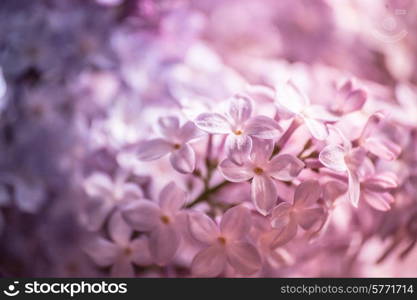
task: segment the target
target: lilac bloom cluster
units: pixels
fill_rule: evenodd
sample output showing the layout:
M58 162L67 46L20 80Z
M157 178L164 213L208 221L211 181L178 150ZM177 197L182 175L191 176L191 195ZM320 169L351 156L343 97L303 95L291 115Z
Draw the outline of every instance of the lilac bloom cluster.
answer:
M2 238L0 269L1 276L222 277L417 276L417 57L416 4L399 1L350 1L338 4L323 0L311 1L240 0L210 1L166 0L22 1L4 0L0 4L0 232ZM388 17L396 22L397 28L378 26Z

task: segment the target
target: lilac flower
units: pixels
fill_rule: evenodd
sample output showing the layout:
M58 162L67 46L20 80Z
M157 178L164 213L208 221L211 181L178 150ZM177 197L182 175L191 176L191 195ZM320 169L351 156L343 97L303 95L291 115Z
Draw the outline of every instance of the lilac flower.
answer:
M250 243L246 239L251 227L251 218L250 211L246 208L242 206L236 206L225 212L219 226L211 219L203 213L198 212L189 214L189 226L192 236L206 247L202 250L194 257L191 268L192 274L198 277L214 277L219 275L225 270L226 265L230 265L238 274L249 275L257 272L261 266L261 258L256 248Z
M111 267L110 275L113 277L131 277L135 275L132 264L144 266L149 265L153 262L149 251L147 238L143 236L132 240L131 238L133 231L132 229L123 219L120 212L115 212L110 219L108 229L111 240L108 240L101 237L94 238L88 241L84 248L84 250L95 263L97 265L101 267Z
M276 229L271 226L270 218L265 218L262 216L258 215L258 217L254 216L254 220L251 231L251 235L254 240L256 240L256 244L259 252L262 256L264 263L264 268L268 266L273 269L277 269L285 265L291 264L294 260L291 254L279 244L276 244L277 237L282 233L282 229Z
M232 182L240 182L252 179L251 186L251 196L257 210L264 215L268 215L271 209L275 206L277 199L277 190L273 179L285 181L293 180L300 172L304 166L304 163L294 156L287 154L278 155L270 159L273 151L273 143L269 141L256 140L249 158L243 161L241 165L236 165L231 159L226 159L220 163L219 170L226 179Z
M281 203L273 209L271 217L271 226L279 231L273 243L274 247L278 247L285 244L295 237L299 226L308 231L324 214L323 208L318 205L317 202L321 195L321 187L317 181L305 181L296 188L294 196L293 203L283 202Z
M390 172L382 172L377 174L369 175L361 181L361 201L365 201L371 206L377 210L383 211L387 211L391 209L391 205L395 202L394 198L390 192L394 189L398 187L397 179L396 175Z
M236 95L230 99L227 113L224 115L217 113L204 113L199 115L194 122L201 129L212 134L222 134L227 135L226 144L226 149L227 157L236 164L240 164L250 152L252 148L252 137L263 139L276 139L280 133L281 129L277 122L270 118L265 116L256 116L252 117L252 113L253 109L251 100L246 96L242 95Z
M135 201L143 198L143 193L141 189L137 184L127 181L127 174L117 174L114 179L110 178L106 173L96 172L87 177L84 183L84 186L86 193L89 197L86 206L87 219L86 221L88 230L98 230L105 221L107 217L114 208L123 206L131 201Z
M369 158L365 158L362 163L358 171L359 176L361 193L360 196L360 202L365 202L366 203L375 209L381 211L387 211L391 209L391 205L395 202L394 198L391 192L398 187L398 177L393 173L389 171L381 171L377 172L373 163ZM342 182L340 184L347 182L347 178L339 178ZM340 194L340 190L338 191L333 191Z
M329 112L323 107L319 105L314 105L310 103L310 99L301 91L298 88L291 80L286 83L277 87L277 104L281 116L288 117L295 117L302 121L308 128L312 136L318 140L325 140L329 132L325 122L335 122L339 118Z
M348 177L348 197L352 204L357 208L360 196L360 185L358 172L358 168L364 159L365 157L365 151L361 148L352 148L351 142L343 135L341 131L334 127L343 141L343 146L336 144L330 144L323 148L319 155L320 162L326 167L334 171L339 172L347 173Z
M357 111L362 109L367 99L367 93L363 89L359 88L355 88L352 80L348 80L337 90L337 100L333 106L332 105L332 110L335 114L339 115L343 115Z
M397 158L401 152L401 147L385 136L381 132L381 124L386 117L382 112L376 112L369 117L368 121L365 126L359 139L359 143L362 147L370 152L375 155L383 159L389 160L393 160Z
M163 138L158 138L140 143L137 151L139 160L150 161L158 159L170 153L170 161L175 170L181 173L190 173L194 171L195 165L195 154L193 149L189 144L189 142L199 136L197 129L192 122L186 122L181 128L180 126L178 118L174 117L159 118L159 125Z
M181 235L180 234L180 227L178 224L178 219L181 214L181 209L186 200L186 195L175 183L171 182L164 187L160 193L158 204L149 200L142 200L133 202L125 206L122 210L123 215L127 223L136 230L149 233L149 246L153 260L157 263L163 265L168 263L175 255L180 244Z

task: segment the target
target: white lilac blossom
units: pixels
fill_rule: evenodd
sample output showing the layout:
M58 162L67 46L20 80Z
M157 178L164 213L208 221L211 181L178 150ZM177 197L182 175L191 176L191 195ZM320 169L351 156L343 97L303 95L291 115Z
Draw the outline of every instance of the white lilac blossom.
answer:
M0 5L0 226L0 273L1 277L102 276L145 277L415 277L417 256L417 55L417 2L391 0L388 4L378 1L314 1L266 0L178 1L132 0L59 1L1 0Z

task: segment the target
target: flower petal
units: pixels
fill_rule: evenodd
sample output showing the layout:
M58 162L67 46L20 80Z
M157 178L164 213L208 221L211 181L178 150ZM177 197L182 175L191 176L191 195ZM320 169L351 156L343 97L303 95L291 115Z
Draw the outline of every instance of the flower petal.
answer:
M297 86L291 81L289 81L285 84L277 87L277 92L278 104L286 109L291 112L297 114L301 112L309 104L309 100L307 96L299 90Z
M236 95L230 99L228 113L235 126L238 126L242 124L248 119L249 119L252 113L252 103L249 97L248 97L244 95Z
M88 241L83 247L83 249L89 257L93 260L95 264L101 267L106 267L112 265L116 260L119 254L119 248L113 243L105 239L100 237L96 237Z
M191 235L197 240L205 244L212 244L216 239L220 233L218 226L214 222L214 221L205 214L200 212L193 212L188 215L188 222Z
M328 137L329 133L328 129L325 123L321 121L312 118L306 117L305 116L304 121L312 136L316 139L322 141L326 139Z
M246 134L252 136L263 139L275 139L279 137L282 131L282 129L276 121L268 117L264 116L256 116L249 119L246 125L244 130Z
M265 176L255 176L252 181L251 186L251 191L252 199L257 210L266 217L275 205L277 200L278 195L277 194L277 190L275 184L272 179L264 175Z
M139 160L146 161L150 161L158 159L162 157L172 151L173 149L172 145L168 142L162 139L155 139L143 142L142 142L138 145L137 154Z
M120 211L115 211L112 215L109 221L108 227L109 229L109 234L111 238L117 245L125 247L129 244L130 238L133 232L132 228L127 224L125 220L124 220Z
M149 240L149 248L152 258L156 263L160 265L164 265L171 261L176 253L178 249L180 242L180 237L174 225L170 224L162 224L158 226L151 232Z
M173 182L170 182L164 187L160 193L159 198L159 204L161 208L162 211L171 213L174 212L178 212L184 204L186 199L186 193L181 189Z
M343 182L335 181L331 181L327 183L326 183L323 188L323 199L329 204L334 203L334 201L347 192L347 185Z
M361 195L364 200L372 207L377 210L382 211L388 211L391 209L391 205L394 201L394 197L389 193L381 193L365 190L367 191L363 191L363 195Z
M100 172L95 172L85 179L84 184L84 188L88 196L93 197L100 197L102 198L108 196L111 192L113 184L113 182L111 178L107 174Z
M226 254L223 247L215 245L207 248L199 252L194 258L192 262L191 268L191 272L194 276L199 277L215 277L219 275L225 268L226 264Z
M335 122L339 120L339 117L329 112L326 108L321 105L310 105L303 110L303 112L308 118L316 120L331 122Z
M221 162L219 166L219 170L224 177L228 180L232 182L239 182L246 181L253 177L254 175L253 171L249 166L245 165L240 166L235 164L230 159L226 159Z
M227 258L230 265L234 268L237 273L245 275L249 275L255 273L260 270L262 263L261 257L257 249L251 244L247 242L239 241L227 245Z
M303 182L299 185L298 185L295 191L294 198L294 205L298 207L300 207L308 205L315 204L321 195L322 190L320 184L316 181L310 180L308 181Z
M345 114L360 110L361 110L365 103L367 99L367 93L363 90L359 89L351 92L348 95L342 106L342 112Z
M179 128L179 121L177 117L173 116L168 116L166 117L162 117L158 119L158 123L159 127L161 133L165 138L170 139L178 134Z
M365 125L363 130L361 134L360 140L363 140L369 137L371 137L380 125L381 123L386 117L385 113L381 111L376 111L378 112L373 113L368 119L367 123Z
M180 142L185 143L196 138L200 137L203 133L197 128L193 122L189 121L182 126L176 134Z
M198 116L194 121L196 126L202 130L203 130L209 133L216 134L226 134L231 133L231 128L229 123L227 119L221 115L217 113L203 113Z
M357 207L358 205L359 200L360 196L360 182L356 172L349 170L348 171L348 197L354 207Z
M398 179L395 173L389 172L382 172L380 173L375 175L365 180L366 181L362 184L366 190L369 190L383 192L387 191L389 189L393 189L398 187Z
M252 147L252 139L248 136L244 134L240 135L231 134L227 136L226 143L226 149L227 157L233 162L239 165L241 165L248 157Z
M291 218L290 212L291 214L292 205L286 202L282 202L272 210L271 222L271 226L274 228L278 229L282 229L290 224Z
M249 231L251 227L251 215L249 209L241 205L239 205L234 207L227 210L224 214L221 221L220 225L220 229L223 235L225 235L229 239L236 240L243 239Z
M284 181L289 181L293 179L298 176L298 175L304 167L304 163L300 160L294 156L289 154L283 154L275 157L271 160L268 166L267 171L268 174L276 179Z
M282 229L275 239L271 245L271 248L275 248L280 247L284 245L293 239L297 234L298 229L298 225L295 219L291 218L289 223L284 227Z
M326 167L330 169L338 172L342 172L347 170L347 167L345 161L345 153L344 148L338 145L328 145L320 152L319 157L320 162Z
M400 154L402 150L400 146L383 137L369 137L361 142L362 147L363 147L373 154L377 156L382 159L389 160L395 160Z
M250 158L254 164L260 167L264 167L269 161L274 149L274 140L253 138L253 142L252 149L250 156Z
M131 203L122 208L122 215L127 223L133 228L139 231L150 231L154 229L159 223L160 213L161 215L160 209L158 205L148 200L140 200Z
M194 151L191 146L187 144L182 144L184 145L181 145L180 149L176 150L172 153L170 157L170 161L174 169L179 172L185 174L193 172L195 168L195 155Z
M126 182L128 183L124 183L122 188L123 190L123 199L128 201L131 200L136 200L140 199L144 197L143 192L140 187L136 184L131 182Z
M297 213L297 221L300 226L305 230L309 229L318 221L324 216L324 212L323 208L319 207L314 207L316 208L310 208L304 209Z
M153 263L151 255L149 248L149 241L147 237L143 236L133 240L130 245L130 249L132 250L132 256L131 258L134 263L141 266L145 266L149 265Z
M106 219L114 207L113 203L102 198L95 198L87 201L86 206L85 218L84 222L87 229L91 231L96 231L100 229L106 220Z

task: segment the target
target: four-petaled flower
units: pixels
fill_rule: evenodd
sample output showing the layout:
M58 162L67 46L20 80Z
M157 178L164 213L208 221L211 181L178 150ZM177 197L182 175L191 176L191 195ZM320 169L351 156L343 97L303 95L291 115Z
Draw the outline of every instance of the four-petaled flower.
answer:
M365 202L375 209L381 211L387 211L391 209L391 206L394 202L394 197L390 192L398 187L398 178L394 173L387 171L376 172L375 166L369 158L365 158L359 170L360 190L361 190L360 199L361 202ZM342 183L347 181L346 177L341 178Z
M288 81L287 83L277 87L277 100L276 102L281 115L285 117L295 117L300 120L303 121L309 130L312 136L318 140L325 140L329 133L325 122L336 122L339 118L332 114L320 105L314 105L310 104L310 99L302 91L298 89L292 81Z
M225 212L219 226L211 219L206 214L198 212L192 213L188 216L190 232L195 239L207 246L194 257L191 268L192 274L199 277L215 277L225 270L226 266L230 265L238 274L249 275L257 272L261 266L261 258L256 248L247 240L247 236L251 227L251 215L248 209L240 205L232 208Z
M149 232L149 247L153 260L158 264L163 265L169 262L175 255L180 244L181 237L178 219L181 214L180 210L186 201L186 195L184 191L177 187L175 183L171 182L162 189L159 196L159 202L158 204L149 200L141 200L127 205L122 209L122 213L127 223L136 230L142 232Z
M253 146L251 154L241 165L237 165L229 159L222 161L219 166L220 171L226 179L232 182L243 182L252 179L251 186L251 196L257 210L264 215L268 215L271 209L275 206L277 199L277 189L273 180L274 179L285 181L289 181L295 178L304 167L304 163L293 155L287 154L278 155L270 159L273 152L273 142L266 140L255 140Z
M110 219L108 228L111 241L101 237L96 237L88 241L84 249L88 256L100 267L112 267L110 272L112 277L130 277L134 276L134 270L132 264L143 266L150 265L152 262L151 254L149 250L147 237L143 236L136 238L132 240L131 238L133 231L131 227L123 220L120 211L116 211Z
M136 184L127 180L128 174L116 174L113 179L105 173L95 172L85 179L84 186L86 193L90 198L86 206L86 225L89 230L97 230L102 226L106 219L114 208L120 207L128 202L138 200L143 198L143 193L140 187Z
M226 149L227 157L236 164L240 164L250 152L252 147L253 137L264 139L274 139L278 137L282 129L275 120L265 116L258 116L252 117L252 102L247 96L237 95L230 99L227 113L224 115L217 113L204 113L199 115L194 122L201 129L212 134L223 134L227 135L226 144Z
M271 215L271 226L277 230L279 230L273 242L273 247L278 247L284 245L297 235L298 227L299 225L305 230L309 229L324 216L324 209L317 204L317 200L321 197L321 187L317 181L305 181L296 188L294 196L293 203L283 202L274 208Z
M195 154L193 148L187 143L200 136L198 130L192 122L188 121L181 127L178 118L174 117L164 117L159 119L159 126L163 138L159 138L153 139L143 142L138 145L137 154L139 159L143 161L150 161L158 159L170 153L170 161L174 169L181 173L190 173L194 171L195 167Z

